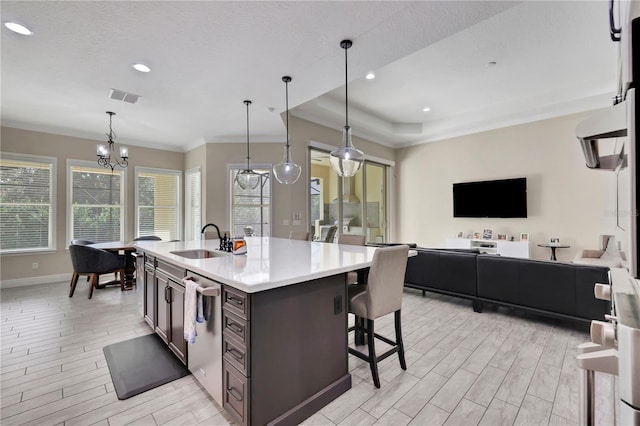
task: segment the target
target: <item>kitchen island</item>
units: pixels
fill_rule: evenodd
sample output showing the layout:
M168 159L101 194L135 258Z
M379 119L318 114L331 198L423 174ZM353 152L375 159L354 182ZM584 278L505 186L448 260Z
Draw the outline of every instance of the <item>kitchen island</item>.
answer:
M274 238L247 237L248 252L244 256L218 252L218 240L178 242L138 241L135 245L139 252L144 254L144 278L138 288L144 291L143 303L145 319L189 368L217 402L241 424L297 424L349 389L351 385L347 356L347 310L345 273L370 266L375 247L342 245ZM184 288L181 279L191 277L203 287L220 286L220 295L214 299L212 315L205 325L199 325L195 344L187 345L182 336Z

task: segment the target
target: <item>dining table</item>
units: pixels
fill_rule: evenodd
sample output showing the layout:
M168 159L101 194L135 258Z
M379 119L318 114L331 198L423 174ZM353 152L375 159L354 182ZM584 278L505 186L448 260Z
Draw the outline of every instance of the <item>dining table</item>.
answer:
M90 244L89 246L111 252L123 253L125 257L125 290L132 290L134 282L135 260L133 254L136 250L133 241L112 241L110 242L106 242Z

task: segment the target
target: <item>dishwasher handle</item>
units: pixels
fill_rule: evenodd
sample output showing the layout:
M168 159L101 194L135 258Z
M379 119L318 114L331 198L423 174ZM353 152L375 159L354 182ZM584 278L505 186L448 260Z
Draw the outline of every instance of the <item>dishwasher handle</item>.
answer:
M206 280L207 284L211 284L210 286L204 287L199 282L205 281L202 277L187 276L187 280L191 280L199 284L198 289L197 287L197 292L205 296L217 297L220 296L220 285L212 281Z

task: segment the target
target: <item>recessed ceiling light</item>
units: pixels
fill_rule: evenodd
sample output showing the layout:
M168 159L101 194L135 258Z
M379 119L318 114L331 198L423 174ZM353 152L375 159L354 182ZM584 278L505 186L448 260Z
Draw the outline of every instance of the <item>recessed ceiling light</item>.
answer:
M432 109L429 107L424 107L422 111L424 112L428 112Z
M375 78L375 74L373 72L369 72L371 73L366 74L366 79L370 80Z
M496 63L498 62L493 61L491 61L487 63L486 66L487 67L492 67L498 64Z
M150 72L151 70L147 65L140 63L137 63L132 65L132 67L138 71L146 73Z
M31 35L34 33L26 27L20 24L12 22L5 22L4 25L10 30L19 34L24 35Z

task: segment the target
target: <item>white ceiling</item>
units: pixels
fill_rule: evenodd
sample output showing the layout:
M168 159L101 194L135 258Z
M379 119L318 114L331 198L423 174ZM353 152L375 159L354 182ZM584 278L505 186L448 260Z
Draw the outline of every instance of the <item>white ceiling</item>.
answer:
M243 99L251 99L250 123L251 141L283 141L285 129L279 113L285 109L283 75L291 75L290 104L294 115L338 129L344 125L344 53L338 42L345 37L355 41L349 52L349 119L355 134L393 147L419 143L608 105L616 87L616 45L608 40L607 0L593 1L542 1L520 2L476 1L369 2L311 1L290 2L146 1L22 1L1 3L2 22L13 21L27 25L35 34L25 37L1 28L1 122L7 126L103 140L108 129L107 109L117 112L113 124L117 143L184 150L202 143L246 141L246 114ZM143 96L135 105L107 98L111 87ZM135 61L148 64L153 72L144 75L130 68ZM368 70L377 73L374 80L363 79ZM495 67L485 67L488 61L497 61ZM421 112L424 105L432 108L428 113Z

